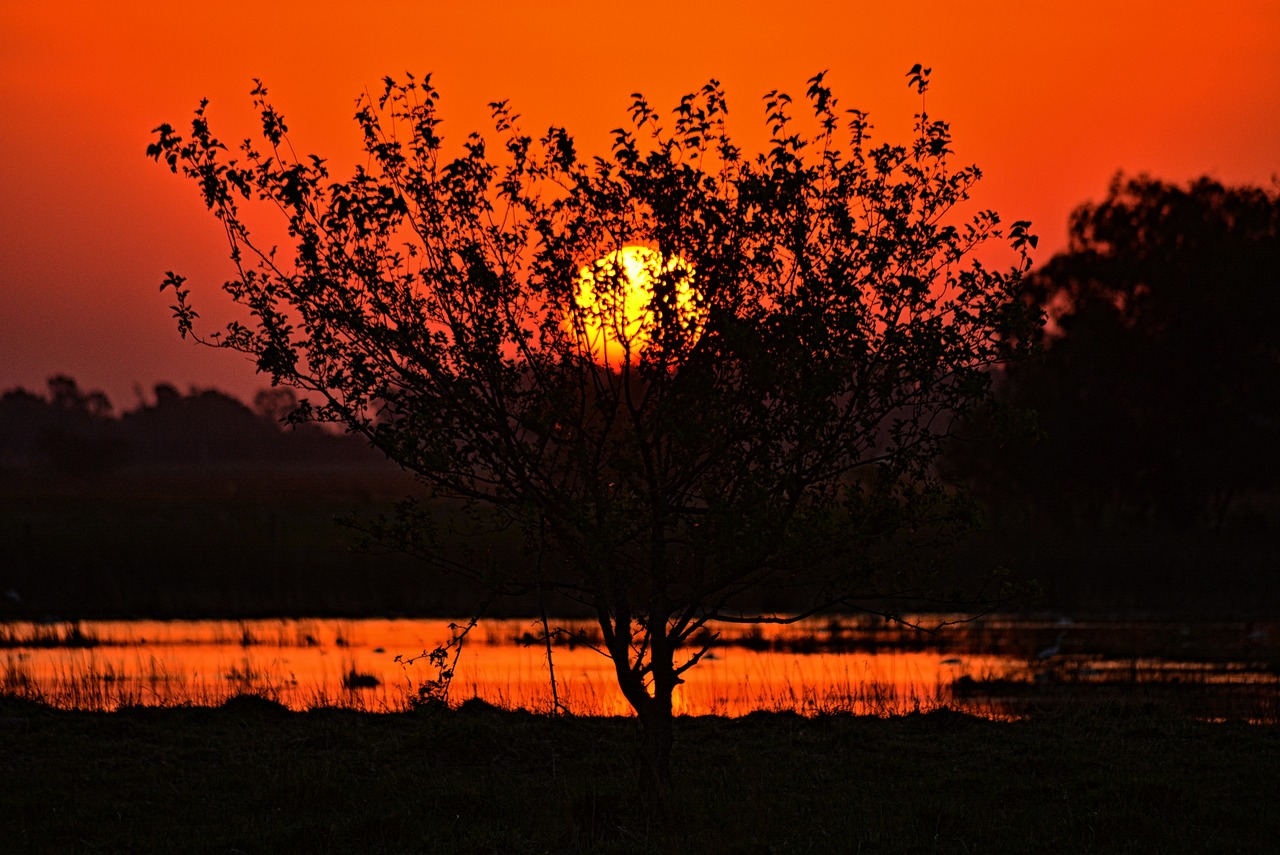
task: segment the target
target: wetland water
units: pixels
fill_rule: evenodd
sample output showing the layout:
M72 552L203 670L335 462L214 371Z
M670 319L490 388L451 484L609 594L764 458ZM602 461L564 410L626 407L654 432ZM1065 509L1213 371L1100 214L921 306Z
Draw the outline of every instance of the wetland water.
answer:
M786 626L726 627L703 661L686 673L675 699L678 714L742 715L757 709L892 715L947 706L996 717L1017 716L1028 709L1116 696L1177 702L1198 716L1276 720L1279 689L1276 623L1189 623L992 618L950 626L930 634L886 624L877 618L817 618ZM239 693L263 694L297 710L332 704L381 712L407 709L420 686L439 675L426 658L407 663L451 638L450 621L409 619L280 619L233 621L98 621L69 624L11 623L0 625L0 689L65 707L113 709L125 704L216 704ZM453 703L476 697L497 705L543 711L552 709L552 689L540 622L531 619L484 620L467 635L449 693ZM625 715L631 712L615 686L612 663L591 647L591 623L558 623L582 634L586 643L557 643L553 656L558 698L564 710L583 715ZM927 616L918 621L931 626L947 617Z

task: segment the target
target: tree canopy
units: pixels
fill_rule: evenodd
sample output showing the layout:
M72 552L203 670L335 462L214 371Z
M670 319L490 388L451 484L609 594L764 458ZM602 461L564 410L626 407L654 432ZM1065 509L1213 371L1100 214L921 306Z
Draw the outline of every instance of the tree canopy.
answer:
M1050 313L1053 322L1043 331L1044 357L1012 369L1002 399L1036 411L1043 438L1037 445L1015 444L1007 456L989 461L986 490L1016 501L1032 500L1059 516L1102 515L1113 522L1158 517L1179 526L1223 524L1233 499L1245 491L1280 483L1280 355L1273 323L1280 306L1275 274L1280 268L1280 190L1228 186L1204 177L1181 186L1144 176L1115 178L1101 202L1082 205L1071 215L1069 247L1027 277L1027 294Z
M1018 294L1034 238L1023 221L1005 229L995 212L963 210L981 173L975 166L953 167L950 128L923 110L929 70L916 66L907 76L922 103L908 144L876 143L866 114L842 109L820 74L809 81L804 118L782 91L765 96L768 150L747 156L730 140L725 95L716 81L683 98L667 119L638 94L607 155L583 157L564 128L531 138L506 102L491 104L498 145L473 132L450 157L431 80L410 76L357 103L367 161L340 179L319 156L294 154L284 119L256 86L262 136L233 154L212 134L202 102L187 137L162 124L148 154L194 181L226 231L237 273L223 288L249 315L218 333L202 335L184 277L168 275L181 334L251 355L273 381L305 391L296 418L344 423L441 495L466 500L525 533L539 560L495 570L495 585L554 589L587 605L597 619L621 689L643 722L647 776L659 784L667 775L673 690L706 650L688 642L720 621L784 619L740 607L745 594L805 572L813 609L855 606L869 596L927 594L919 578L887 577L876 559L905 542L942 531L953 505L931 467L955 419L986 399L991 366L1017 355L1038 315ZM621 359L601 359L588 337L624 304L629 283L618 253L634 245L653 252L649 327ZM260 242L244 212L253 201L278 210L288 227L288 251ZM431 559L430 520L421 507L390 528ZM583 276L592 278L596 298L581 300Z

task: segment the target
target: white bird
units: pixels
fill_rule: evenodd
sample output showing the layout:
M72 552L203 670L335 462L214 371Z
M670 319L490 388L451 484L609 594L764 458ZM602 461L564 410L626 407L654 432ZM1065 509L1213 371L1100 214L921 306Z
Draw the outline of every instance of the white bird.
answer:
M1036 654L1035 658L1039 660L1044 660L1051 659L1057 656L1061 653L1061 646L1065 633L1059 633L1054 644L1041 650Z

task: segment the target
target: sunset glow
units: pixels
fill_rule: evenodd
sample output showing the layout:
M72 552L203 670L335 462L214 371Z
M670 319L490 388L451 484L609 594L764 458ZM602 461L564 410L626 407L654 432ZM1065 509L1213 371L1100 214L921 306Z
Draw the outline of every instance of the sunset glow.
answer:
M229 274L224 235L191 188L143 156L153 128L163 121L184 129L202 97L218 136L231 147L256 131L249 95L255 76L269 85L300 154L315 152L343 175L361 160L352 102L388 75L431 73L440 92L445 146L458 150L470 131L491 131L487 103L507 98L526 132L538 137L552 124L568 129L582 157L608 154L612 129L627 124L631 92L642 92L662 115L713 76L725 85L731 132L748 155L769 145L761 97L774 88L802 97L806 80L821 69L846 107L868 112L876 142L903 142L921 105L903 76L915 61L934 68L927 112L952 123L956 164L977 163L985 173L974 202L1012 220L1029 219L1041 240L1037 263L1065 246L1067 214L1081 202L1100 198L1117 169L1179 182L1207 173L1223 181L1267 184L1280 169L1274 143L1280 133L1280 16L1270 0L1211 5L1185 2L978 4L974 7L928 3L908 17L893 5L792 3L783 16L769 3L646 4L644 51L620 50L612 34L632 32L639 13L633 7L577 2L558 4L553 15L537 5L500 2L485 6L388 2L375 11L350 4L227 2L212 10L153 2L109 4L72 0L63 4L0 3L0 178L0 382L40 388L52 373L69 373L122 405L132 404L134 384L214 385L247 398L264 385L247 360L217 359L179 339L158 286L166 270L179 270L210 295ZM214 329L230 315L209 300L203 317Z
M665 273L670 277L674 295L674 319L688 344L694 343L700 334L705 310L700 306L694 271L688 263L679 257L671 257L664 263L658 251L640 246L627 246L614 253L580 268L573 308L566 319L566 326L578 332L584 352L589 352L597 363L612 367L638 362L639 356L659 334L659 312L655 303L655 285Z

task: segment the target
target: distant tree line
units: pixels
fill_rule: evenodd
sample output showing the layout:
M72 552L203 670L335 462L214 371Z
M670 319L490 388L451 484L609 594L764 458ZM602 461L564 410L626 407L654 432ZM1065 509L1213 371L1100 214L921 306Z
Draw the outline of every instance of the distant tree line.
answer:
M997 407L984 415L1004 427L1014 413L1030 419L1031 430L1012 431L1003 445L962 447L954 457L958 473L992 502L1103 527L1159 522L1178 528L1223 528L1242 498L1280 486L1280 210L1280 189L1226 186L1204 177L1183 187L1145 177L1115 177L1104 200L1077 208L1070 220L1068 249L1034 271L1027 280L1027 297L1045 309L1051 322L1041 331L1041 357L1013 366L1000 379Z
M1026 280L1025 298L1044 308L1049 320L1038 336L1039 355L999 372L994 402L959 431L946 462L951 478L971 489L985 508L986 525L971 538L968 560L980 567L996 561L1042 584L1045 602L1102 608L1165 606L1274 613L1280 603L1280 420L1280 185L1231 187L1206 178L1179 185L1144 177L1116 176L1103 200L1081 206L1070 216L1068 249L1036 267Z
M298 406L292 389L269 389L258 392L251 406L217 390L193 388L186 393L169 384L156 384L151 402L140 400L136 408L118 413L102 391L81 389L76 379L60 374L51 378L43 395L20 387L0 393L0 468L44 468L81 476L95 476L126 465L216 465L237 463L307 465L377 464L383 460L361 441L311 424L289 425L283 417Z

